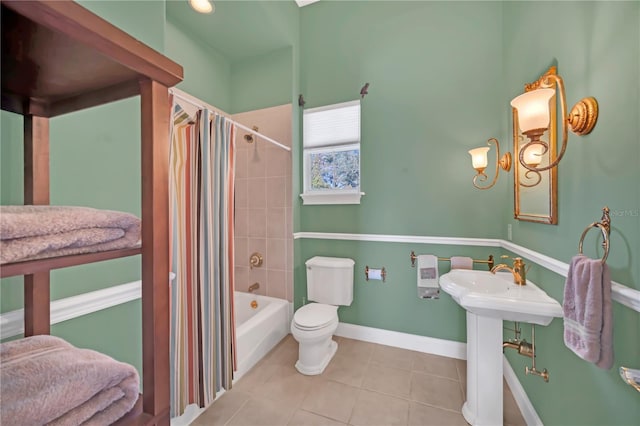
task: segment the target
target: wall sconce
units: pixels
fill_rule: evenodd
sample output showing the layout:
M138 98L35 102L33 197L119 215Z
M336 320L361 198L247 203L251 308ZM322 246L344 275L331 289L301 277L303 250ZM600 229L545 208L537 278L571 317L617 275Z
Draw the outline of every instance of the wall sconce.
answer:
M488 164L488 152L491 147L480 147L468 151L472 158L472 164L474 169L478 172L473 179L473 185L477 188L483 190L488 189L494 186L497 180L499 172L499 167L508 172L510 171L512 159L511 154L508 152L500 156L500 148L498 140L495 138L490 138L487 142L488 146L492 143L496 145L496 157L495 174L491 183L487 186L482 186L478 185L478 182L485 182L488 178L484 172Z
M188 0L191 7L196 11L200 13L206 14L215 12L215 6L211 1L207 0Z
M548 74L543 77L541 88L533 90L518 96L511 101L511 105L517 109L520 131L531 140L522 146L518 153L519 162L527 169L534 172L541 172L557 166L565 153L568 137L568 127L577 135L583 136L591 132L596 123L598 115L598 105L596 99L592 97L584 98L575 104L567 116L566 110L565 91L563 81L559 75ZM560 93L563 138L561 150L556 159L545 167L537 167L540 163L540 156L546 153L549 148L548 143L540 139L549 126L550 117L549 106L549 101L556 91L551 89L552 81L556 83Z

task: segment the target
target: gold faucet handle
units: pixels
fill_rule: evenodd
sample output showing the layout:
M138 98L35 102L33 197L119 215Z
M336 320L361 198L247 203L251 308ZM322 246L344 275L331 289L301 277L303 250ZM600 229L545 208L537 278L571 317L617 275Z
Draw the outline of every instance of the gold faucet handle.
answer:
M523 267L526 265L521 257L513 257L506 255L502 255L501 258L504 259L512 259L513 261L513 266L516 267Z

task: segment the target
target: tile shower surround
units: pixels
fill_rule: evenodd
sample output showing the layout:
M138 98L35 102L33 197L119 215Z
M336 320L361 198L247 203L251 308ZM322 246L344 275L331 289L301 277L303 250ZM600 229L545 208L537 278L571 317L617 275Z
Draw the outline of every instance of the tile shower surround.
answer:
M294 369L299 344L289 334L282 342L194 421L192 425L210 426L223 425L355 425L370 426L393 425L439 426L444 425L467 425L460 411L463 403L466 386L466 361L459 360L339 337L334 337L339 344L337 353L322 375L304 376ZM505 383L504 425L526 425Z
M293 298L293 236L291 191L292 169L292 157L290 152L254 136L254 142L250 144L245 141L244 136L247 132L239 129L236 138L236 167L235 212L236 218L235 235L236 289L245 292L252 283L259 282L258 294L285 299L291 302ZM233 119L249 127L258 126L260 132L287 146L291 147L291 104L233 115ZM264 262L261 267L250 269L249 258L254 251L263 254Z

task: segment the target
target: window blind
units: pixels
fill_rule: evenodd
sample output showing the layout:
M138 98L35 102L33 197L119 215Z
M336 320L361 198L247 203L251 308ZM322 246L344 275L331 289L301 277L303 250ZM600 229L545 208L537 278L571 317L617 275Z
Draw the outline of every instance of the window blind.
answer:
M352 143L358 143L360 139L360 100L326 106L304 110L303 117L303 142L304 148L311 148L331 146Z

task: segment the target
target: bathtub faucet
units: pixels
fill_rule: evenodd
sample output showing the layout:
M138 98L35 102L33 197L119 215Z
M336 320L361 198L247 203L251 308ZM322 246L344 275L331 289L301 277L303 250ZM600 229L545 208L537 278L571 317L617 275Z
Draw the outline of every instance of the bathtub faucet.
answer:
M250 293L252 293L260 288L260 286L258 282L255 283L249 286L248 291Z

